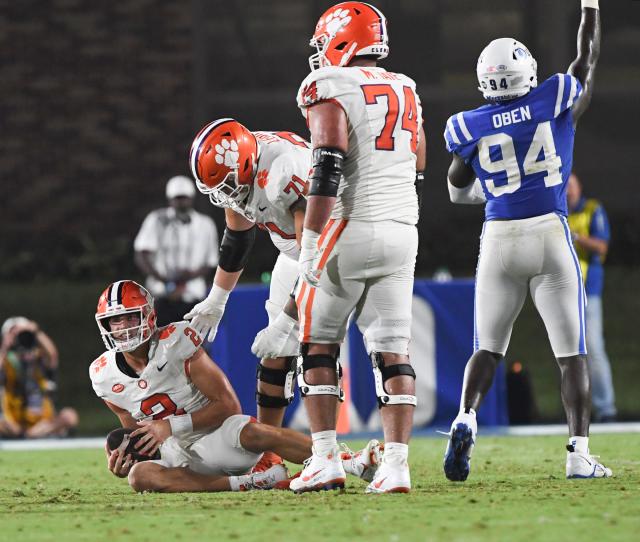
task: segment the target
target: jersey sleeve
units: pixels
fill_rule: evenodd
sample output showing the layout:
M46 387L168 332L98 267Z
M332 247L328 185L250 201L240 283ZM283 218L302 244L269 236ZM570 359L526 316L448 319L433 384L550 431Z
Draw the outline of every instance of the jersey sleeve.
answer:
M93 389L97 396L104 399L107 397L109 385L108 384L109 376L108 365L109 361L108 357L109 353L105 353L92 362L89 368L89 375Z
M602 205L598 205L592 217L589 234L591 236L608 242L610 239L610 228L607 215Z
M473 134L476 131L473 123L473 117L467 112L461 112L448 118L445 128L444 135L447 150L451 153L457 154L467 162L473 157L476 149L476 139Z
M310 161L298 159L294 154L289 155L280 155L273 163L268 174L271 178L269 183L265 187L266 194L268 199L271 204L280 209L289 209L302 196L306 194L307 186L307 180L310 168Z
M557 117L567 110L571 108L582 92L582 86L576 77L566 73L558 73L546 80L536 94L536 96L539 101L538 108L543 111L543 117L549 120Z
M145 219L134 241L134 249L137 251L148 251L155 252L158 248L158 237L157 233L158 229L158 216L156 212L151 212Z
M198 332L190 326L188 322L182 321L173 323L163 329L160 334L160 340L162 348L167 348L167 357L179 372L185 371L185 361L193 356L202 345L203 341Z
M306 108L315 104L330 101L335 102L346 110L346 103L347 95L352 89L348 75L340 68L329 66L311 72L304 80L301 85L297 95L297 103L303 114L306 118Z

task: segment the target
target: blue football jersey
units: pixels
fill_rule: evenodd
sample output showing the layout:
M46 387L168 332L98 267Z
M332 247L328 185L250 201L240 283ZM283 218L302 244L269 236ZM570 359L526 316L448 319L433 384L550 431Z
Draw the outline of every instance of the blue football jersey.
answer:
M461 112L448 119L444 135L448 151L457 154L472 166L482 185L487 201L485 211L486 219L522 219L554 212L567 216L566 185L572 166L575 129L570 109L583 90L580 81L568 74L556 74L520 98L501 103L491 103L470 111Z

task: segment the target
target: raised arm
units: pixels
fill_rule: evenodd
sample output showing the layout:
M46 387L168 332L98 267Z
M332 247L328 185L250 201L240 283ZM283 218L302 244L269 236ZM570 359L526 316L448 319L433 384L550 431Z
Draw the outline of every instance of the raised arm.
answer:
M581 0L582 8L582 15L577 40L577 58L569 65L568 73L576 77L582 85L583 89L582 93L573 106L572 110L574 125L589 106L593 92L595 70L600 52L601 31L600 26L600 16L598 4L598 0Z

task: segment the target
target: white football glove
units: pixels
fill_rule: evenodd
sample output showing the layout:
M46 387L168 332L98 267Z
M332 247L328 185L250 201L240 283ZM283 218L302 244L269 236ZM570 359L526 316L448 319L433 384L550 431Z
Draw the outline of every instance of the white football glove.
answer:
M282 311L269 326L261 330L256 336L251 348L252 353L261 359L282 357L296 355L299 350L299 345L298 334L299 328L298 321L289 316Z
M217 333L218 326L223 315L230 292L214 284L206 299L194 306L191 311L184 315L184 320L191 320L191 325L202 337L211 342L213 341Z
M300 254L298 260L299 273L302 279L312 287L317 287L320 281L320 276L322 271L318 268L321 252L318 246L318 242L320 234L312 230L304 228L302 236Z

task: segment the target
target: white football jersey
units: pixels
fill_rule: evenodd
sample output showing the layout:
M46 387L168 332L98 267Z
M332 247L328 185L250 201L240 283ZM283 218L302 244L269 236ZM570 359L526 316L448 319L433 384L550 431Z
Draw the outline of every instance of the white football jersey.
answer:
M195 354L202 342L198 333L185 322L176 322L158 330L150 340L149 361L142 373L134 376L132 370L125 365L123 355L108 351L103 354L90 365L89 372L94 391L101 398L129 412L136 420L151 419L162 419L168 416L189 413L198 410L210 402L196 387L190 378L187 360ZM184 440L194 441L205 433L195 432Z
M259 132L253 132L257 140L259 149L256 177L253 188L246 205L246 210L253 216L258 227L269 232L272 241L280 252L297 261L299 254L299 249L296 243L294 220L290 208L300 197L307 194L307 181L311 166L311 151L308 143L301 137L291 132Z
M298 105L306 119L308 107L320 102L329 101L336 103L345 111L348 121L348 140L349 146L343 172L344 177L340 184L332 218L368 221L393 220L416 225L418 217L417 195L414 187L416 170L416 154L422 112L414 81L405 75L389 72L380 67L339 67L329 66L311 72L302 83L297 98Z

